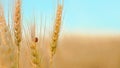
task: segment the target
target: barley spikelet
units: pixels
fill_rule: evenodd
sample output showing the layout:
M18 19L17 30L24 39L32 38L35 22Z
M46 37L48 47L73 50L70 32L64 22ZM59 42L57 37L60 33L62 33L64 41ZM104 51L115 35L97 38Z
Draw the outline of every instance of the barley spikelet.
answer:
M58 4L56 16L55 24L53 32L52 39L50 47L50 61L52 61L52 59L56 51L57 44L60 30L61 23L62 15L63 6L59 4Z
M17 65L18 63L18 68L19 68L19 63L20 53L20 49L21 35L22 35L21 30L21 0L17 0L16 5L15 3L16 6L15 7L14 20L14 28L15 40L16 44L18 47L18 62Z

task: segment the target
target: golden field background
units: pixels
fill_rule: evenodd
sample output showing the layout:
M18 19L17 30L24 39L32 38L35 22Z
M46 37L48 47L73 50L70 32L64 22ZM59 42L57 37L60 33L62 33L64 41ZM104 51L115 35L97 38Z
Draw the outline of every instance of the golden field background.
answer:
M120 68L120 36L118 35L87 35L69 34L65 34L63 35L62 35L58 43L58 47L57 48L56 53L53 60L53 68ZM20 64L20 68L32 68L32 65L30 61L30 54L28 46L26 46L26 43L22 43L21 48ZM42 61L41 59L42 64L42 68L49 68L48 50L49 49L48 44L49 41L45 39L45 40L42 46L39 46L42 57ZM7 68L5 67L7 63L7 62L4 63L1 59L0 64L0 68ZM8 61L7 59L6 61ZM8 64L9 66L9 63Z
M35 18L32 19L35 21L31 21L31 25L30 23L23 22L24 20L22 16L22 4L21 0L16 0L13 12L8 12L8 20L6 20L6 18L2 4L0 7L0 68L120 68L120 35L110 34L103 35L101 34L97 35L87 34L88 33L84 34L80 33L81 34L75 33L61 33L62 32L61 26L63 23L62 15L63 13L63 9L64 5L59 3L58 3L54 21L54 23L50 24L51 23L47 24L46 21L46 17L44 22L41 18L40 20L38 28L36 22ZM79 31L78 29L77 33ZM9 16L10 13L10 18Z

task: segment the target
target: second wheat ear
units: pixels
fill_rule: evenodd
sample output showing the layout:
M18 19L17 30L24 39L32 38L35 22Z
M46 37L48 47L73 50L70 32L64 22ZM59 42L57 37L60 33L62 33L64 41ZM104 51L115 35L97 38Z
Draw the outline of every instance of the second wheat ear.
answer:
M41 61L40 55L37 48L38 40L38 38L34 36L36 36L36 29L35 22L33 26L31 26L31 42L30 43L31 55L32 59L31 57L32 63L33 65L34 63L34 68L41 68L40 62L41 64L40 60Z
M61 26L62 19L62 15L63 7L62 5L58 4L57 9L55 23L53 32L52 39L50 45L50 62L52 62L53 56L54 56L56 52L56 48L58 44L58 40Z
M17 0L15 8L14 19L14 30L15 38L15 42L18 48L18 68L19 68L19 64L20 54L20 44L22 36L21 38L22 34L21 27L21 0Z
M39 53L37 49L37 41L34 40L34 42L33 40L30 47L31 49L32 63L36 66L33 66L36 68L40 68L41 67L40 64L40 58Z
M7 27L4 15L4 12L2 6L0 4L0 32L2 45L7 45L7 42L5 41L7 41L5 37L7 31Z

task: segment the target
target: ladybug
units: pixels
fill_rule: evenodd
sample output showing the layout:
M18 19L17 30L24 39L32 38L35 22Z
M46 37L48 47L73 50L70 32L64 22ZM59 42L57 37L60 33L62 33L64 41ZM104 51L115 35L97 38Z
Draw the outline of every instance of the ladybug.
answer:
M38 38L36 36L34 40L36 42L38 42Z

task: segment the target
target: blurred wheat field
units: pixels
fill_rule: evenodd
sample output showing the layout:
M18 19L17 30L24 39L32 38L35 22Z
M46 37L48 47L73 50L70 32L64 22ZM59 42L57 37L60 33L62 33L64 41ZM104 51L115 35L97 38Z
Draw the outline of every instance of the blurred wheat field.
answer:
M85 35L65 35L65 36L61 41L59 46L58 47L56 55L54 60L55 62L55 64L56 68L119 68L120 66L120 50L119 52L120 48L120 36L95 36L87 35L89 36Z
M34 21L29 20L33 23L26 22L28 23L24 23L22 17L22 3L21 1L23 0L15 0L15 3L14 10L12 10L10 14L13 17L11 18L8 17L8 20L6 20L5 12L3 7L1 3L0 4L0 68L120 68L120 35L114 35L110 34L104 35L95 35L87 34L69 33L61 31L61 27L63 22L62 20L63 16L62 17L63 8L64 8L63 4L58 3L56 11L55 20L54 18L55 22L52 24L48 24L45 22L40 22L40 27L41 28L37 29L36 25L36 20L33 18ZM47 27L52 30L47 30ZM8 15L9 17L9 12Z
M95 36L94 38L94 36L74 35L64 35L63 38L60 39L59 44L57 49L56 54L53 61L54 61L53 65L54 67L52 68L119 68L120 66L120 36L107 36L109 37L103 36ZM21 46L21 53L20 64L21 68L32 68L32 66L30 62L29 63L30 59L29 48L27 46L23 46L26 44L24 43L22 44L25 44ZM49 68L47 49L45 49L49 47L45 46L39 50L42 50L44 57L42 60L42 67L45 68ZM47 41L46 39L46 43L47 45ZM2 66L2 62L1 60L1 64ZM7 59L6 62L8 61Z

